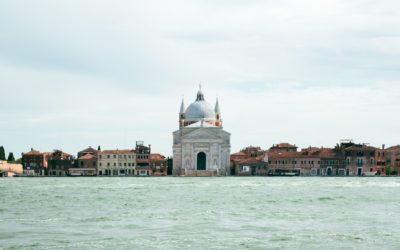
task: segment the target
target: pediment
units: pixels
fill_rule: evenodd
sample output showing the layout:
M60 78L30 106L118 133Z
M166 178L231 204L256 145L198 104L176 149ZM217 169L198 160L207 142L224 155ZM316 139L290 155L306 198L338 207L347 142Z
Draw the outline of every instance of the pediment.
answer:
M200 128L186 134L182 136L182 139L221 139L221 133L220 135L221 130L212 129L204 128Z

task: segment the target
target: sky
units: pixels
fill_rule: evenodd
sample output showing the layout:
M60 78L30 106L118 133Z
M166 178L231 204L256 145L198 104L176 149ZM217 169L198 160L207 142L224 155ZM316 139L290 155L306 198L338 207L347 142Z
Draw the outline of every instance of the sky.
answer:
M167 1L99 0L69 1L59 0L1 0L0 5L0 144L17 156L33 148L46 152L58 149L73 154L89 146L110 149L134 148L136 140L152 145L152 151L168 156L172 155L172 132L178 129L178 115L181 99L187 104L194 102L200 81L207 101L214 105L218 96L225 130L231 133L231 153L252 145L266 149L276 143L289 142L300 147L317 146L332 147L342 139L349 139L379 147L384 143L388 146L400 144L400 2L396 0L242 0L173 0Z

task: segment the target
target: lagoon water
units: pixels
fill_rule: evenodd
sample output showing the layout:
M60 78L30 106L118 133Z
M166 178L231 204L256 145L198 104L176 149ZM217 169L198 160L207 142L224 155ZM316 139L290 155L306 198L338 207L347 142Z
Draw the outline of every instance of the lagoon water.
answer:
M166 177L162 178L0 178L0 249L95 249L99 248L108 249L264 249L400 249L400 178L277 178L273 177L247 178L237 177L217 178L183 178Z

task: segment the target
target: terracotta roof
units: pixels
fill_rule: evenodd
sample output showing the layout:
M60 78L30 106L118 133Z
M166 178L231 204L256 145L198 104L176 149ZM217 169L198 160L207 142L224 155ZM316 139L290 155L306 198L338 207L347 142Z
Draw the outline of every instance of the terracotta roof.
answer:
M103 154L122 154L135 153L135 150L131 149L118 149L114 150L104 150L99 153Z
M95 155L90 154L86 154L77 159L82 160L89 160L97 157L93 156Z
M32 148L32 150L28 152L23 154L24 155L42 155L45 153L39 152L41 151L33 150Z
M378 148L370 146L364 145L353 145L344 149L347 150L377 150Z
M287 147L295 147L297 146L287 143L280 143L278 144L273 146L278 147L282 147L280 148Z
M289 157L293 158L297 157L299 152L281 152L269 151L267 154L269 158L289 158Z
M246 156L246 154L245 153L240 151L240 152L235 153L230 156Z
M91 147L89 147L85 149L79 152L79 153L90 152L97 152L99 151Z
M266 164L266 162L259 160L255 158L250 158L248 159L243 160L239 162L237 163L239 164Z
M61 154L63 154L65 156L72 156L72 155L62 151L63 150L54 149L52 153L50 154L53 154L57 152L61 152Z
M160 154L150 154L150 158L149 156L150 161L163 160L161 161L165 160L166 157Z
M393 146L386 149L387 150L400 150L400 145L395 145L397 146Z

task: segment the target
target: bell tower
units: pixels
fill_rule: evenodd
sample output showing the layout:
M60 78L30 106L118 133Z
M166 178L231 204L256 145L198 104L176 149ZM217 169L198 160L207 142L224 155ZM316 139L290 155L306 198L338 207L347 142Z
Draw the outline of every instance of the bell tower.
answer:
M215 109L214 107L215 114L216 118L215 116L216 121L215 122L215 126L220 127L222 127L222 122L220 109L219 104L218 97L216 100Z
M185 107L184 100L182 97L181 107L180 105L179 120L179 128L180 128L184 127L185 117Z

